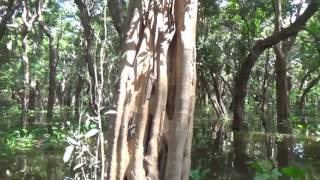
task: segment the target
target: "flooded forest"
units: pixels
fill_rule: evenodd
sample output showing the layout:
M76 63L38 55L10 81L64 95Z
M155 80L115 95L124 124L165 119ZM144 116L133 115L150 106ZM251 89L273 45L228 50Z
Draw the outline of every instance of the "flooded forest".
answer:
M320 0L0 0L0 180L198 180L320 180Z

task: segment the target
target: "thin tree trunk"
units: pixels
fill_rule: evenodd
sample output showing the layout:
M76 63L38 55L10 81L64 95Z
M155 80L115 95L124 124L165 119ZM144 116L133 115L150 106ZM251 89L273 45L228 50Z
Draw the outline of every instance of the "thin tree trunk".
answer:
M22 81L23 85L22 106L22 117L23 127L25 128L27 124L27 118L29 102L30 88L30 77L29 68L28 47L28 34L32 28L34 22L37 17L36 13L31 16L30 15L28 2L29 1L25 0L22 2L23 6L22 17L23 23L21 32L22 44L22 49L23 49L21 54L23 75L23 79Z
M55 37L51 31L46 25L42 16L42 0L39 0L38 3L37 11L38 17L38 21L43 32L45 33L49 40L49 90L47 106L47 121L48 125L47 126L49 134L52 134L52 125L51 125L53 114L53 110L55 102L55 98L56 80L56 75L57 69L56 71L57 61L57 56L58 56L56 47L56 43Z
M81 93L83 84L83 80L81 75L79 74L78 73L77 80L75 91L75 102L74 106L75 118L77 120L79 120L80 116L81 99Z
M57 69L56 71L57 59L57 53L53 37L49 37L49 47L50 51L49 62L49 91L47 107L47 113L48 131L51 135L52 133L52 129L51 124L53 115L53 111L55 100L55 95L56 79L56 75Z
M25 31L23 31L21 36L22 38L22 46L23 50L22 55L22 62L21 60L23 73L23 78L22 83L23 81L23 87L22 104L22 118L23 126L25 129L27 122L28 110L29 102L30 86L29 82L30 78L29 71L29 59L27 53L28 53L27 34L29 32Z
M90 78L90 103L93 111L95 114L96 108L96 95L95 70L94 66L95 62L94 61L95 53L94 44L95 40L94 35L94 30L91 25L91 17L89 13L88 14L88 10L87 6L83 0L74 0L80 12L79 16L81 21L81 23L84 29L84 33L85 43L84 47L85 51L85 58L88 68L88 70ZM100 77L99 75L96 77Z
M268 48L278 43L282 40L286 39L289 37L294 36L303 28L310 17L318 10L319 2L316 0L312 0L308 6L305 11L301 16L297 17L296 21L288 27L282 29L278 32L273 34L262 40L257 40L246 59L241 63L240 68L234 80L233 103L233 130L240 130L243 128L245 115L244 109L245 105L245 98L247 94L247 87L251 71L256 62L261 54Z

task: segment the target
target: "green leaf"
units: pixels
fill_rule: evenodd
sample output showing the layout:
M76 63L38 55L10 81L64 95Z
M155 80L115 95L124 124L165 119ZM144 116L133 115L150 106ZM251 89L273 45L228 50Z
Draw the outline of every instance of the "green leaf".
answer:
M291 177L299 177L304 176L306 172L303 169L295 167L288 166L290 167L286 167L281 170L283 174Z

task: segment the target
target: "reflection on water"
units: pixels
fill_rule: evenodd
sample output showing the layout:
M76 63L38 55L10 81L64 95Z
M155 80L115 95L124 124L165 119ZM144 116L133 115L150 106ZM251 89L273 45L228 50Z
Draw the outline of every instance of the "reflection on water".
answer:
M26 152L18 152L13 154L4 149L3 144L0 144L0 180L61 180L66 179L68 172L67 166L63 163L62 156L62 152L59 150L49 150L41 146L33 150ZM35 112L30 113L28 118L26 122L22 123L20 117L16 116L8 115L4 112L4 116L0 117L0 138L6 138L6 133L11 133L24 127L28 127L30 129L42 127L46 125L45 112L38 111L40 112L35 111Z
M192 159L192 169L198 169L209 172L202 179L206 180L219 179L252 179L255 175L254 169L250 168L248 162L256 162L260 160L267 159L275 161L275 165L279 168L291 166L306 170L305 179L317 179L320 175L320 142L317 142L315 138L302 138L285 135L268 134L264 133L245 132L241 133L237 132L228 132L215 139L203 135L202 127L195 127L195 129ZM278 179L290 179L286 176L282 176Z
M62 160L62 154L57 154L53 152L47 153L40 151L35 151L28 154L21 154L14 157L8 157L5 159L0 159L0 179L3 180L63 180L65 177L67 168L66 167Z
M208 125L194 126L194 133L192 151L192 169L198 169L199 171L206 172L201 179L206 180L252 179L256 176L255 170L248 166L248 162L255 162L267 159L275 162L275 166L279 168L290 166L296 167L306 170L305 179L319 179L320 175L320 138L293 137L288 135L281 135L266 133L247 132L239 133L230 132L224 133L212 133ZM0 180L56 180L68 179L70 176L67 165L62 162L62 152L48 152L43 149L36 149L30 153L11 156L4 156L0 157ZM19 127L19 121L13 121L12 118L6 118L2 117L0 124L0 138L9 129L14 129ZM36 113L28 119L29 125L38 126L45 123L45 117L43 113ZM283 176L278 179L290 179L287 177ZM68 116L64 114L63 117L67 117L64 121L69 120Z

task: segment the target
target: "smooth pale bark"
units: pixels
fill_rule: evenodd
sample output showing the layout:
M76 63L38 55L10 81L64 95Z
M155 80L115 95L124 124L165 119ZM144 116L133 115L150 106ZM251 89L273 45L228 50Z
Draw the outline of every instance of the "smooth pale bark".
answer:
M113 122L109 137L109 147L107 151L107 179L111 180L118 179L138 180L151 179L164 179L169 180L188 179L190 166L190 154L192 135L192 127L195 96L196 75L195 68L195 33L197 6L197 1L149 1L142 0L138 1L130 1L123 46L124 52L122 57L123 67L121 74L117 112L117 116Z
M319 8L319 4L318 0L312 0L302 15L299 16L294 23L292 23L289 27L281 29L280 31L271 35L264 39L256 41L245 60L241 63L240 68L234 80L233 103L233 130L240 130L243 128L245 115L245 98L247 94L247 88L250 75L253 67L261 54L268 48L269 48L283 40L295 35L302 29L303 29L306 23L311 16L317 12Z
M7 27L6 27L8 23L12 18L13 15L16 8L15 6L16 0L8 0L7 5L6 12L1 19L0 26L0 40L4 37L5 33L5 32L7 29Z
M89 76L90 76L90 103L94 114L97 108L96 103L96 83L95 76L96 78L95 71L95 64L94 60L95 54L95 41L94 30L91 25L91 17L89 13L89 10L87 6L83 0L74 0L74 1L77 6L79 10L79 17L81 21L82 26L84 30L84 36L85 42L84 46L85 52L85 60L87 64ZM101 76L96 76L99 77Z

